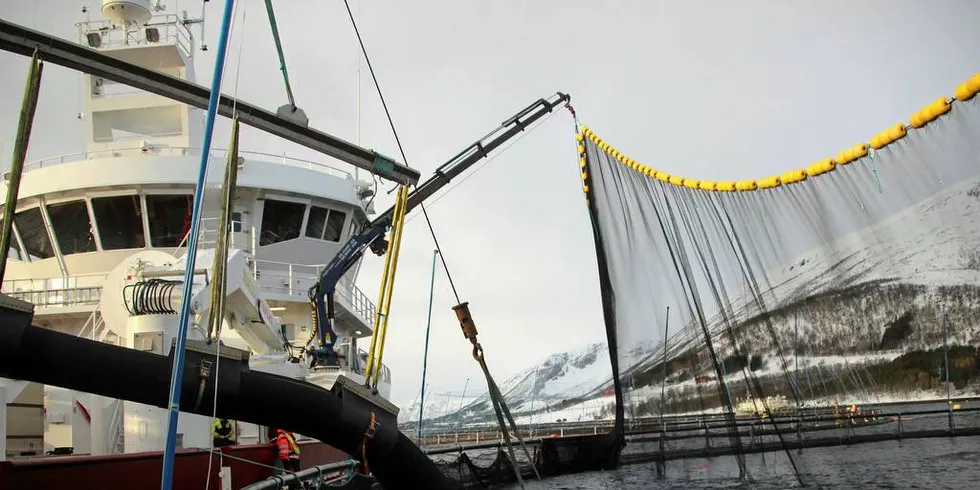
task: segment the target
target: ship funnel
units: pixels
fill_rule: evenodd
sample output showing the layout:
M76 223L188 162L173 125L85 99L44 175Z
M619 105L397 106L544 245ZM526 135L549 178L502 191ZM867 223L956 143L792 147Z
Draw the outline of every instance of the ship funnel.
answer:
M152 16L152 8L150 0L102 0L102 11L104 16L108 19L126 25L134 24L139 25L145 24Z

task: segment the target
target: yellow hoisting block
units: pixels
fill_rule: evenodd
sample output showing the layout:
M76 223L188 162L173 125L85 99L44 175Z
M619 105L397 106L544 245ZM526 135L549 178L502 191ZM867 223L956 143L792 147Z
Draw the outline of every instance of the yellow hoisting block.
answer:
M375 315L365 375L365 386L372 387L376 390L380 378L381 368L395 275L406 213L409 190L408 186L403 185L399 187L393 211L391 230L391 239L388 244L379 295L377 315Z

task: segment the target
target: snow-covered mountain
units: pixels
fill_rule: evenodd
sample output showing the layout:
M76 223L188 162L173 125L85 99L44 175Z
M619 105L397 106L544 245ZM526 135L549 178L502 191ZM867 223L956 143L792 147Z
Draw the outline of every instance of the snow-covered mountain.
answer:
M498 385L513 416L517 419L523 416L530 418L532 413L546 413L558 407L566 406L595 391L598 387L611 379L611 367L607 345L603 342L591 344L573 351L552 354L536 365L531 366ZM488 393L484 390L481 394L461 400L459 396L426 394L424 419L435 424L480 423L493 420L494 412ZM400 423L418 420L418 396L412 402L402 409L399 419Z
M828 370L848 362L852 365L886 362L907 351L929 349L942 345L942 329L946 327L950 343L973 346L980 341L980 227L980 185L975 179L948 188L872 226L854 232L788 260L784 266L765 275L772 287L763 291L764 313L751 296L734 299L735 310L728 312L743 352L757 356L771 366L758 372L777 378L783 371L778 353L791 365L797 344L802 356L829 359ZM686 332L674 336L670 345L668 386L679 388L695 376L714 375L701 334L691 334L693 325L687 325ZM640 389L662 379L662 351L652 350L644 359L641 351L619 356L625 379L633 378ZM719 314L708 320L716 354L721 361L733 353L731 335ZM659 397L659 386L654 390L640 390L637 395Z
M463 407L475 401L481 396L480 391L473 389L472 393L456 392L438 392L427 389L424 399L425 406L422 415L424 420L448 418L449 419ZM398 423L402 424L415 422L419 419L420 397L416 396L409 404L399 405Z

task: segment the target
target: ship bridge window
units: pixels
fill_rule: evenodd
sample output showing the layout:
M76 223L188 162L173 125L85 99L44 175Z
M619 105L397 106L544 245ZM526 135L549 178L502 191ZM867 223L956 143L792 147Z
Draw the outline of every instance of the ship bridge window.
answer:
M343 226L346 220L346 213L332 209L329 209L317 206L311 206L305 234L306 237L320 239L334 242L338 242L342 235Z
M150 137L165 137L181 135L183 126L180 105L160 106L146 108L132 108L92 112L93 139L97 142L124 141L144 139Z
M47 211L60 251L64 255L96 251L96 246L92 226L85 201L80 200L56 204L47 205Z
M188 194L181 194L177 195L146 195L147 218L149 223L150 241L152 247L177 247L183 240L190 229L192 206L192 196Z
M15 216L14 222L19 232L27 254L32 260L46 259L54 256L54 251L47 232L46 226L43 220L40 208L35 207L30 209L18 212Z
M358 233L359 229L356 219L352 219L348 238L353 238Z
M11 233L9 238L10 244L8 255L8 259L17 260L23 260L21 251L20 246L16 237L13 229L11 229ZM0 226L2 226L3 221L0 219Z
M138 195L125 195L121 196L98 197L91 200L94 215L103 250L111 250L141 248L145 247L145 241L141 208Z
M288 240L299 238L305 208L304 204L294 202L266 199L264 203L264 207L261 226L260 245L265 246Z

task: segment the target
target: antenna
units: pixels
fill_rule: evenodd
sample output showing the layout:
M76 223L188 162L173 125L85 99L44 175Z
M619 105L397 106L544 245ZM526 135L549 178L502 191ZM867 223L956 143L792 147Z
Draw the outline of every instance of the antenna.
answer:
M209 0L203 0L201 10L200 22L201 26L201 51L207 51L206 36L206 5Z
M361 78L361 54L360 50L357 50L356 86L356 144L361 145ZM354 173L355 181L359 181L359 169L355 166ZM358 20L360 18L360 10L361 2L358 0L356 8Z
M127 30L131 27L141 26L146 24L152 16L153 6L151 6L149 0L102 0L102 13L106 18L123 25Z

